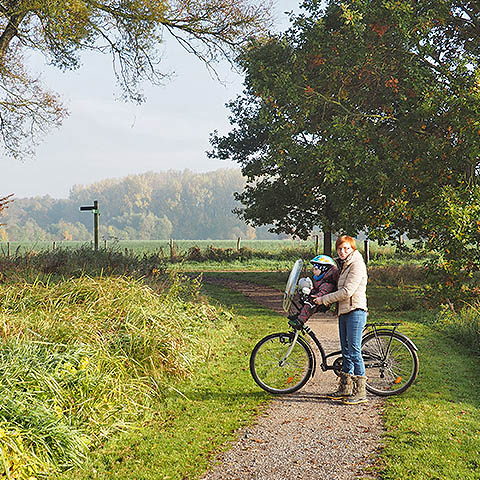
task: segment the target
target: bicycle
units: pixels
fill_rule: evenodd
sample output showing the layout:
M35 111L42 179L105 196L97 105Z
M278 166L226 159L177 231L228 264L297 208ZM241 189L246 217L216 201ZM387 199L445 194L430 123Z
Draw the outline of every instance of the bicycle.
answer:
M311 345L304 334L309 336L319 351L322 359L320 366L322 371L333 370L338 376L342 369L342 361L341 350L326 354L321 342L309 326L305 325L300 329L293 329L288 332L280 332L267 335L258 342L253 349L250 358L250 370L254 380L264 390L273 394L285 394L292 393L302 388L315 373L317 364L317 358ZM415 380L419 369L418 350L413 341L397 330L399 323L369 323L365 326L362 342L362 354L368 379L366 387L369 392L381 396L397 395L407 390ZM284 295L284 310L289 311L292 303L299 311L301 307L293 299L302 265L298 259L291 272ZM300 293L300 301L305 301L305 294ZM332 364L327 361L334 357Z

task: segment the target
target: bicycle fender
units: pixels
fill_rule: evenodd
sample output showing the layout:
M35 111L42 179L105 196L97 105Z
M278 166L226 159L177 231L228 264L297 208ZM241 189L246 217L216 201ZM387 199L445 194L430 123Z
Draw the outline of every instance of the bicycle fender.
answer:
M311 354L313 359L313 364L311 373L310 378L313 378L316 370L316 367L317 361L315 353L312 348L309 342L304 339L303 337L299 337L298 341L300 340L307 347ZM291 333L290 331L291 339L293 336L292 331Z
M409 343L415 351L418 351L418 348L412 340L407 337L403 335L401 336L404 337L408 344Z
M317 361L315 353L308 343L307 341L307 343L311 350L313 358L313 363L312 372L310 378L313 378L316 370L316 367Z
M396 331L395 333L397 334L404 339L406 343L407 343L416 351L418 351L418 349L414 342L408 337L400 332Z
M316 370L317 361L315 353L312 348L309 342L307 341L305 341L305 343L308 347L311 353L313 358L313 362L312 371L310 377L311 378L313 378Z
M395 330L395 334L399 336L400 337L416 351L418 351L418 348L412 340L408 337L397 330ZM389 329L377 329L378 333L382 332L383 333L389 334L393 331ZM374 334L373 332L369 332L368 334L363 337L364 338L370 335L371 334L375 335Z

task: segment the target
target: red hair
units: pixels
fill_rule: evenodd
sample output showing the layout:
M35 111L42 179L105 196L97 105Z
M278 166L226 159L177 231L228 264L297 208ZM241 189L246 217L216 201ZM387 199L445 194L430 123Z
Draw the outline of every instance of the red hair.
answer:
M346 235L341 235L343 236L338 237L336 241L336 249L338 250L339 246L345 243L349 244L353 250L356 250L356 246L355 239L350 236Z

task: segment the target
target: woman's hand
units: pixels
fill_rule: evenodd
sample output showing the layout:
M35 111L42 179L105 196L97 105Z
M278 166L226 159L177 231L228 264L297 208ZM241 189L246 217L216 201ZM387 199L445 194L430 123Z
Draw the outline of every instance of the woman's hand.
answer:
M318 305L323 305L322 296L318 296L320 297L315 297L314 299L314 303L316 303Z

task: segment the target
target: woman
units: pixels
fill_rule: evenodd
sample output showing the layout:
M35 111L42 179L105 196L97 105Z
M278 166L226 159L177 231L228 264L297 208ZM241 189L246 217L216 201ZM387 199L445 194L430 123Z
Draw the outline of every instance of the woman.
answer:
M361 342L363 329L366 323L367 315L367 301L366 297L367 271L363 258L356 248L355 240L349 236L345 235L339 237L336 242L336 248L339 259L340 271L338 282L338 289L334 292L321 296L314 301L318 304L329 305L338 301L339 331L343 362L343 372L341 372L339 386L336 392L326 395L327 398L342 400L345 404L353 405L367 402L365 367L361 352Z

